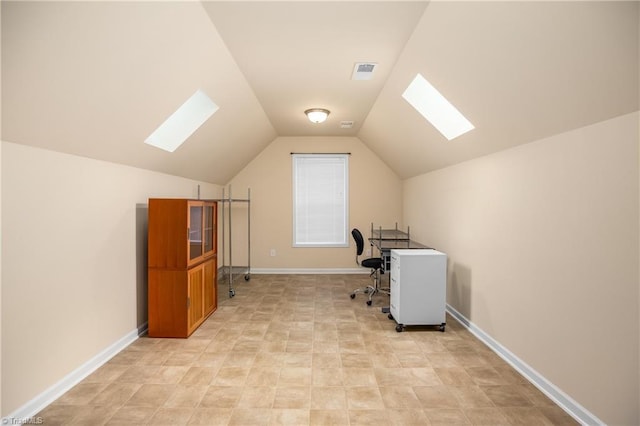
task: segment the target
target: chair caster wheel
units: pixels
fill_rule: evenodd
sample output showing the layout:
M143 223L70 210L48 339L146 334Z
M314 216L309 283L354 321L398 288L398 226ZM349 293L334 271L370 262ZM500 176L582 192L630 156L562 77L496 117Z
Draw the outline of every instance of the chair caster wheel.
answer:
M355 293L351 294L350 293L350 298L353 299L355 298Z
M235 296L235 290L230 290L229 293L229 297L231 298Z
M394 319L392 314L390 312L388 315L388 319L391 320L393 320Z
M403 331L403 327L404 328L402 324L398 324L395 329L398 333Z
M372 301L370 300L369 300L365 303L369 306L373 305L372 304Z

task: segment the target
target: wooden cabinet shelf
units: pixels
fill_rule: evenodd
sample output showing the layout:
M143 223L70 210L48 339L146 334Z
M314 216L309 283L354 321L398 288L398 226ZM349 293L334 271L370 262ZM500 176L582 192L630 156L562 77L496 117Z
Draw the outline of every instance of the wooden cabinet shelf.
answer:
M187 338L217 307L217 238L216 233L217 203L208 201L181 199L149 199L148 228L148 333L150 337L176 337Z

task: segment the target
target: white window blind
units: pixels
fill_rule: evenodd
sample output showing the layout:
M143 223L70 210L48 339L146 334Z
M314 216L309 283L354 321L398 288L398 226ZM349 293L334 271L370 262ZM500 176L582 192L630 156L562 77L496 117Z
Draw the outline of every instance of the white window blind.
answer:
M348 247L348 154L292 154L293 184L293 247Z

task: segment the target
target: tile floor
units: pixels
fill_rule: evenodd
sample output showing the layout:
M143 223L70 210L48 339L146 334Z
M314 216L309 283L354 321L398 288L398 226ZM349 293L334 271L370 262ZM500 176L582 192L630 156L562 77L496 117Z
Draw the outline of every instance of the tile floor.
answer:
M308 425L572 425L576 422L449 316L445 333L429 328L408 329L401 333L395 332L395 323L382 313L380 307L388 304L388 296L377 295L371 308L365 304L366 296L358 295L353 301L349 297L350 292L368 281L367 275L253 275L248 283L241 278L235 282L236 297L229 299L228 284L220 284L218 310L188 339L157 339L142 337L38 414L46 425L135 425L139 424L166 425Z

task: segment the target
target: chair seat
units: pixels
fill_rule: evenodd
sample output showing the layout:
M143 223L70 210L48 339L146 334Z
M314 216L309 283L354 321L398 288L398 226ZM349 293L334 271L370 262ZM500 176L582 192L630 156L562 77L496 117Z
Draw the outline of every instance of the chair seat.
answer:
M361 262L361 266L366 268L379 269L381 268L383 263L382 258L369 258L367 259L363 259Z

